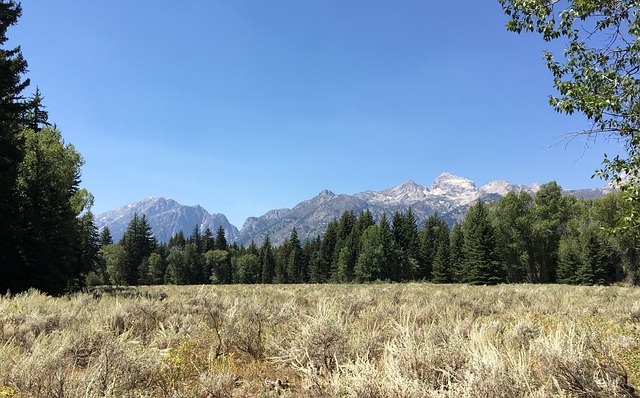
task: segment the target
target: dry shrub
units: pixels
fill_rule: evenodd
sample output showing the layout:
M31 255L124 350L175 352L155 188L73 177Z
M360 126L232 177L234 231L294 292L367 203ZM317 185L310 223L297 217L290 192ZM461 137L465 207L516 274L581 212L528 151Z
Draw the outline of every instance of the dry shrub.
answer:
M138 347L122 338L112 337L104 340L96 356L89 361L87 368L78 384L83 386L88 396L96 396L115 397L134 396L136 392L147 390L153 383L158 365L157 357L150 352L145 352Z
M228 310L228 323L226 333L230 341L230 345L240 352L250 355L255 360L260 360L264 358L265 350L265 335L270 322L270 316L269 311L265 304L260 304L256 298L249 301L237 302Z
M55 298L33 291L14 296L0 296L0 392L10 397L228 397L251 396L332 397L637 397L633 388L640 379L640 332L637 315L640 290L629 288L514 285L486 287L420 284L398 285L226 286L139 288Z
M553 389L558 393L567 393L574 396L585 397L636 397L635 389L628 384L626 370L617 362L595 347L599 344L573 329L564 330L560 329L553 335L545 336L538 339L532 345L532 355L539 366L534 367L537 378L541 380L551 380Z
M11 385L22 394L31 397L64 397L68 388L67 384L74 371L72 364L66 361L64 353L69 348L69 340L58 334L42 335L35 340L27 352L23 352L19 361L15 362L9 376Z

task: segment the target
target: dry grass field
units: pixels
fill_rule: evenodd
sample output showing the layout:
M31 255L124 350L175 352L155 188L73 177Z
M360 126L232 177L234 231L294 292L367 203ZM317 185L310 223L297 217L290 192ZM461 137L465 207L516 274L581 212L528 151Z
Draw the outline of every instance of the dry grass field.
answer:
M633 397L640 386L640 289L625 287L583 287L552 285L508 285L489 287L419 284L375 284L371 285L335 285L169 286L129 288L114 292L105 290L54 299L33 291L13 297L0 296L0 397L343 397Z

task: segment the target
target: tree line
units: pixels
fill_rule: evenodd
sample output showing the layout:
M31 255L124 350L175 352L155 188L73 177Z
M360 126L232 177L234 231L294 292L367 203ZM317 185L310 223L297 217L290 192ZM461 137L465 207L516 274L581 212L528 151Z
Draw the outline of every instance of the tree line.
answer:
M390 219L384 214L377 221L368 210L360 212L347 211L330 223L322 236L301 243L295 227L283 244L274 246L268 237L259 245L252 241L246 247L227 242L224 229L220 226L215 235L208 229L202 234L196 225L189 237L179 232L166 243L157 242L144 216L134 216L120 242L114 243L106 226L98 241L99 250L94 268L87 277L88 284L105 284L306 283L344 283L429 281L435 283L466 283L473 284L530 283L609 284L623 281L637 284L638 249L631 234L611 233L620 224L627 204L620 193L612 193L593 201L562 195L562 188L555 181L543 185L535 195L511 192L497 202L487 203L479 201L470 206L464 218L451 228L438 214L431 215L423 226L419 226L411 210L395 213Z

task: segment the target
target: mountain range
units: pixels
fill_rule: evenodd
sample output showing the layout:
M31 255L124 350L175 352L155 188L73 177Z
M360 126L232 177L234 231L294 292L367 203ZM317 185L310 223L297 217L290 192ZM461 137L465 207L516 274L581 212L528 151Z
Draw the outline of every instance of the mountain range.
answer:
M488 202L498 200L510 191L536 193L540 185L534 184L529 186L514 184L504 180L492 181L479 188L471 180L445 172L436 178L429 188L420 185L411 180L392 188L380 191L365 191L353 195L337 194L325 189L315 197L299 203L295 207L271 210L259 217L249 217L240 230L229 222L224 213L210 214L200 206L186 206L167 198L149 198L100 214L96 218L96 226L100 229L107 225L115 241L120 239L134 214L145 215L156 237L165 242L180 230L188 237L196 225L202 233L208 228L215 233L220 226L224 228L227 240L242 245L254 240L259 245L268 235L273 244L279 244L289 237L294 226L301 240L311 239L323 234L328 224L349 209L357 215L361 210L369 209L377 221L385 212L390 219L396 211L404 212L411 209L419 225L423 225L427 218L436 212L451 225L461 220L469 206L478 200ZM580 190L567 190L563 193L590 199L599 197L614 190L608 185L600 188Z

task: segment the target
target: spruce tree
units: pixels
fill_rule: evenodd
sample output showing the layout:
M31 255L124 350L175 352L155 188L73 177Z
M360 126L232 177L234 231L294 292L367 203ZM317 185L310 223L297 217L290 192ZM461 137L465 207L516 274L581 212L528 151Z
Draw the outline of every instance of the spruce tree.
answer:
M221 250L226 251L228 248L228 243L226 238L226 234L224 228L220 225L218 229L217 229L214 247L217 250Z
M46 108L43 103L44 98L41 93L38 87L36 87L35 93L29 97L28 104L28 109L26 117L26 121L27 127L34 131L39 132L44 126L50 126L50 123L48 121L48 112L44 109Z
M27 109L27 105L22 96L22 92L29 84L29 79L23 80L22 76L27 72L27 63L22 55L20 47L4 48L8 40L7 33L8 28L16 24L22 12L21 6L13 1L1 1L0 6L0 190L0 247L0 293L9 290L15 292L23 290L29 287L30 270L25 268L21 250L22 224L20 208L20 199L17 188L18 171L25 154L24 140L21 135L23 124L22 118Z
M581 279L579 275L578 270L584 266L584 260L582 256L583 252L579 238L579 232L575 231L572 233L568 233L559 241L558 256L557 281L564 284L577 284L581 283Z
M390 280L398 283L401 279L403 266L400 262L398 249L394 240L387 216L384 212L379 222L379 235L382 251L382 257L381 258L383 266L381 273L381 278L384 280Z
M338 221L334 219L328 225L323 236L318 263L317 271L311 275L311 281L315 283L323 283L328 281L332 278L331 270L335 268L334 265L333 260L338 238L338 227L339 229Z
M171 250L175 249L176 250L184 250L184 249L186 245L186 240L184 234L182 230L180 230L170 238L168 244L168 249Z
M451 274L452 282L461 283L467 281L467 276L464 258L464 233L462 228L462 224L458 223L453 226L450 234L449 245L449 256L451 267Z
M202 253L206 252L215 248L215 239L211 230L208 226L204 233L201 237L202 242L201 243Z
M400 281L404 281L412 279L416 276L416 272L418 267L419 249L419 239L417 223L410 208L406 214L396 212L392 220L392 232L395 244L398 251L398 260L397 275L396 279Z
M79 258L78 261L82 275L92 271L97 275L102 272L98 259L98 255L100 248L100 236L94 222L93 212L89 211L78 218L79 231L80 229L78 249L80 249L78 253ZM78 289L80 286L76 286Z
M424 227L419 233L419 243L420 251L418 256L419 258L418 278L422 279L431 280L433 277L434 267L434 263L439 244L441 244L441 235L449 231L447 224L436 212L428 217Z
M146 215L139 217L136 212L126 229L120 242L124 249L126 254L127 268L127 284L134 285L138 283L138 271L143 260L149 257L154 250L156 245L151 229L146 219Z
M204 253L204 242L200 233L199 225L195 225L189 238L188 242L193 243L197 249L198 253Z
M266 236L260 249L260 255L259 253L261 268L262 266L262 283L267 284L273 283L274 276L275 272L275 261L273 253L273 249L270 240L269 236Z
M433 225L430 234L435 235L434 246L434 252L432 266L432 281L435 283L448 283L453 281L452 268L450 262L449 245L450 233L448 225L441 218L439 222Z
M376 225L372 225L365 230L361 237L360 244L361 250L355 266L354 272L356 281L362 283L382 279L382 273L385 266L384 250L380 227Z
M104 226L100 234L100 238L99 245L100 247L104 247L110 244L114 244L113 239L110 231L108 227L109 226Z
M302 283L307 281L301 244L295 226L292 230L290 237L288 241L289 251L286 266L287 279L289 283Z
M481 200L470 207L463 221L464 241L463 247L465 267L467 274L468 282L472 284L495 284L504 282L505 278L504 268L498 255L494 229L490 222L487 207Z

